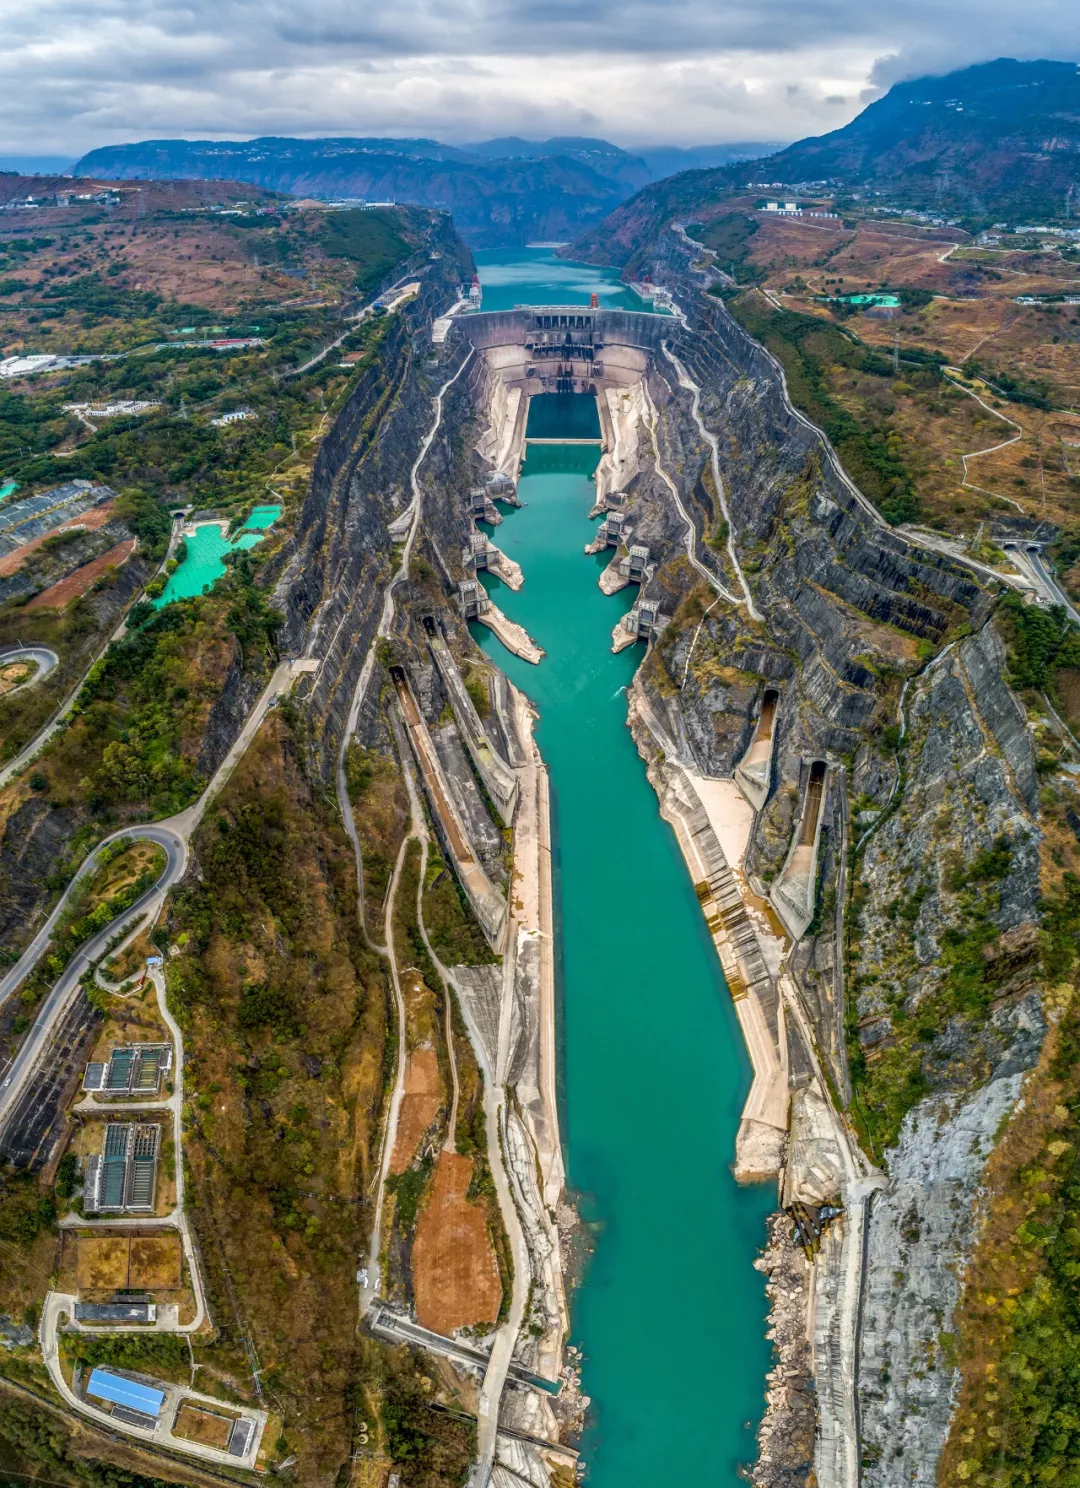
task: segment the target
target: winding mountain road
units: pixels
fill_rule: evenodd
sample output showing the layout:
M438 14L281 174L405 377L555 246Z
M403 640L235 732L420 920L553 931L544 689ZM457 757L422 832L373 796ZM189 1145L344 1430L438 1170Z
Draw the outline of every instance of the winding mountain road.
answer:
M99 865L103 849L115 841L151 841L166 849L166 865L159 879L138 901L80 947L45 999L32 1026L0 1084L0 1130L6 1124L32 1072L50 1041L54 1028L70 1004L82 978L118 931L155 912L187 867L188 845L210 802L227 782L270 708L300 673L311 670L316 663L302 660L280 663L211 781L197 801L180 813L157 823L134 823L107 836L87 857L52 912L19 959L0 983L0 1004L17 991L47 950L52 932L71 899L72 894Z

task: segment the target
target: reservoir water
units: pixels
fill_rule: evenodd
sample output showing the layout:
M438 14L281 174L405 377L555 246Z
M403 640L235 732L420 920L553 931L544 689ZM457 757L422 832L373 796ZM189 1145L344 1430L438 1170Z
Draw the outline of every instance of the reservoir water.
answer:
M731 1176L739 1114L750 1080L749 1063L722 974L674 836L663 819L626 724L625 689L644 654L640 646L612 655L611 629L632 602L632 590L605 597L596 582L606 559L585 556L597 445L530 445L519 485L522 509L508 509L493 537L526 573L519 594L484 576L500 607L547 650L538 668L508 654L484 627L473 628L476 639L538 707L537 741L550 771L560 1010L561 1110L569 1179L596 1246L571 1302L573 1339L585 1350L583 1389L593 1399L584 1443L590 1488L710 1488L735 1484L737 1465L753 1460L768 1360L763 1279L751 1266L764 1240L764 1219L775 1203L774 1187L739 1188ZM514 285L514 303L586 303L594 290L609 304L610 271L560 263L535 250L528 255L477 254L486 308L492 308L488 275ZM541 407L547 432L554 399Z

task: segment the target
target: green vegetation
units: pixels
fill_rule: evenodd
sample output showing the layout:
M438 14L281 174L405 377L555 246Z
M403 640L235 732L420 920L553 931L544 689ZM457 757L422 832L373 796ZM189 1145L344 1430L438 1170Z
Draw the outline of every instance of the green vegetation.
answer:
M1018 378L1004 371L988 368L978 360L970 359L963 365L963 374L970 379L982 379L996 395L1014 403L1035 407L1047 411L1052 410L1055 405L1052 399L1050 383L1046 379L1028 380Z
M720 217L705 225L689 224L686 230L688 234L716 253L718 267L728 273L740 284L751 284L762 277L748 260L748 255L759 226L755 217L740 213Z
M84 1445L70 1445L64 1420L41 1405L5 1392L0 1397L0 1481L14 1488L25 1481L69 1485L73 1488L176 1488L177 1479L152 1478L86 1455ZM96 1444L96 1451L109 1451L104 1440Z
M491 701L487 673L481 669L473 667L469 671L464 678L466 690L478 715L482 720L487 718L491 712Z
M429 1488L436 1484L465 1484L475 1451L475 1426L431 1411L428 1396L417 1377L394 1371L385 1380L380 1414L385 1435L386 1450L407 1488Z
M1060 985L1068 978L1068 1005L1052 1040L1053 1055L1026 1103L1037 1102L1029 1130L1018 1115L1013 1163L999 1171L1001 1222L992 1224L975 1261L960 1315L964 1385L943 1483L962 1482L982 1488L1036 1488L1036 1484L1074 1484L1080 1477L1080 1057L1080 1012L1074 987L1080 931L1080 880L1068 873L1061 891L1044 906L1049 944L1045 959L1047 975ZM1003 1151L1011 1156L1010 1132Z
M260 640L243 653L249 669L264 667L273 656L272 637L278 617L264 610L264 599L251 583L251 569L226 576L216 594L168 605L114 645L90 671L75 706L79 724L68 731L73 749L90 767L79 783L93 812L121 803L147 803L156 815L167 815L193 800L203 782L186 741L198 732L219 684L205 681L192 688L192 676L207 660L199 653L222 635L222 599L229 605L228 620L237 612Z
M356 209L337 212L330 216L320 239L324 251L328 257L346 258L357 265L356 289L363 297L379 286L410 253L411 246L402 233L403 215L394 210L370 210Z
M361 847L363 865L365 920L371 933L382 940L382 910L407 817L407 799L403 782L395 760L374 750L368 751L351 742L346 759L346 783Z
M444 965L480 965L496 963L500 959L490 948L480 926L474 917L455 875L432 848L429 852L423 899L424 922L436 954Z
M16 1172L5 1166L0 1166L0 1244L26 1250L42 1233L51 1231L55 1225L56 1209L53 1199L40 1190L35 1179L26 1172Z
M89 1336L73 1334L65 1336L65 1349L69 1356L88 1369L100 1365L145 1372L153 1374L156 1368L165 1370L188 1369L189 1359L185 1340L176 1335L132 1334L124 1336Z
M934 1041L950 1023L975 1031L986 1024L994 997L1018 970L1017 960L1002 947L997 918L1001 903L1001 884L1010 872L1014 853L1008 840L1001 837L966 865L956 862L936 864L906 895L897 897L886 908L886 915L897 926L897 957L882 982L883 1002L893 1031L884 1048L868 1056L860 1043L856 997L849 999L847 1028L851 1076L856 1096L854 1113L877 1154L896 1143L904 1116L931 1088L931 1062ZM933 894L940 896L945 929L940 933L940 964L945 975L912 1012L907 1006L909 975L917 968L912 941L924 902ZM865 884L859 883L853 893L851 920L855 935L866 894ZM878 973L853 978L852 992L880 981Z
M782 364L792 402L824 430L852 479L891 523L912 522L920 516L921 507L914 480L902 457L899 438L891 429L887 417L864 408L858 416L840 403L829 389L826 376L829 367L842 367L883 379L892 377L892 361L858 342L837 327L815 317L771 309L760 296L741 295L729 301L729 309L742 326L773 353ZM928 363L921 375L937 380L938 374Z
M112 862L130 850L126 843L117 842L104 849L100 861L101 865L92 882L88 882L75 893L55 927L48 952L33 973L51 982L58 977L81 945L127 911L158 880L165 865L165 852L157 846L153 849L151 862L139 872L135 878L115 892L108 894L91 907L91 901L98 896L98 886L103 878L108 879Z
M1080 668L1080 628L1068 618L1065 608L1057 605L1048 611L1033 605L1026 605L1015 591L1009 590L1001 600L1000 608L1011 631L1009 653L1011 685L1019 690L1032 689L1056 692L1055 681L1057 673L1064 668Z
M395 1195L394 1225L408 1236L415 1227L421 1200L433 1168L433 1158L427 1153L418 1165L409 1168L397 1175L389 1174L385 1184L387 1191Z

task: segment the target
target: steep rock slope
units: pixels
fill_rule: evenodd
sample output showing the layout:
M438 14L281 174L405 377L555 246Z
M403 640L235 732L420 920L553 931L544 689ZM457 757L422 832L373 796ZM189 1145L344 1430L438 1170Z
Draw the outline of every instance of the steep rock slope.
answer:
M868 1482L933 1482L959 1378L948 1338L973 1237L987 1158L1042 1047L1045 1029L1038 956L1040 821L1034 750L1026 715L1007 684L1006 647L991 615L993 599L972 571L913 545L883 523L846 478L827 442L788 406L778 365L699 287L677 235L665 232L645 245L687 316L687 329L672 328L668 347L700 390L699 412L717 440L717 466L735 539L762 620L710 595L670 547L656 577L675 616L641 672L638 684L684 761L706 774L729 774L748 744L757 702L766 683L779 689L772 782L746 854L746 869L764 886L784 863L809 758L828 758L814 923L790 961L835 1088L889 1182L870 1207L858 1382ZM698 531L702 560L734 588L715 480L677 367L662 353L649 383L659 411L659 447ZM773 1395L764 1440L795 1439L807 1381L792 1354L790 1388ZM644 476L629 488L635 517L651 484ZM819 1397L844 1392L841 1380L816 1380ZM784 1481L800 1482L803 1472L788 1453ZM855 890L845 919L835 912L848 884ZM774 1481L775 1462L758 1479Z

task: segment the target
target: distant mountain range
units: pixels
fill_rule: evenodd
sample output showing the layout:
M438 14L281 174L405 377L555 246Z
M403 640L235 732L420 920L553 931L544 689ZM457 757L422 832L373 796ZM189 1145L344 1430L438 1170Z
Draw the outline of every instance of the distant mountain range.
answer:
M1006 219L1018 223L1072 217L1080 227L1080 70L1074 62L998 60L941 76L899 83L842 129L797 142L755 166L740 163L682 174L647 186L576 243L573 252L598 261L627 264L666 221L685 220L757 182L782 183L791 191L821 181L842 195L857 192L899 206L915 206L951 215Z
M906 203L913 199L965 212L1060 216L1070 209L1080 222L1080 68L1073 62L998 60L945 75L898 84L844 128L794 144L770 160L769 178L791 183L828 177L850 188L876 189Z
M449 210L461 235L473 246L487 248L572 238L642 186L671 170L751 159L780 147L769 143L712 146L694 150L664 147L633 153L600 139L570 137L534 142L511 137L458 148L425 139L346 138L313 140L266 138L240 142L156 140L95 149L78 161L73 174L108 179L161 179L194 178L241 181L302 197L389 200Z

